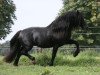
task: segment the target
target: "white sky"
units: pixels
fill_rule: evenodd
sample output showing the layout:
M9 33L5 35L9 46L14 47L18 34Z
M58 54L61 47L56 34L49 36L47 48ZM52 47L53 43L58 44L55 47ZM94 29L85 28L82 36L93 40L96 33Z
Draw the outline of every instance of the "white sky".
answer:
M0 41L0 43L2 43L8 40L10 40L17 31L30 27L44 27L48 25L55 19L59 12L59 11L62 7L62 0L13 0L16 6L16 10L15 15L16 13L17 20L14 21L14 25L12 27L12 32L7 36L5 40Z

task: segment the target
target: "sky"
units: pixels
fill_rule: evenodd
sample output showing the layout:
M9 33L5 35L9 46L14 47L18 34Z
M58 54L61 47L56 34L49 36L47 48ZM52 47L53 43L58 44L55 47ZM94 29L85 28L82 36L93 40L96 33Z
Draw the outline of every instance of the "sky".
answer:
M7 36L4 40L0 41L0 43L4 43L4 42L9 40L14 36L17 31L22 30L29 27L45 27L49 25L57 16L59 12L62 7L62 0L13 0L15 5L16 5L16 9L15 14L17 18L17 20L14 20L14 24L11 29L12 29L12 32L9 34Z

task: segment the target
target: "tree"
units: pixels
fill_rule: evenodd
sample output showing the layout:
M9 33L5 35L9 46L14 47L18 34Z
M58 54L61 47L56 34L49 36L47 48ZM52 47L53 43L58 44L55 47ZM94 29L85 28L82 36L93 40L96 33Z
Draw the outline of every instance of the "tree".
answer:
M12 0L0 0L0 39L4 39L7 35L8 34L11 32L11 26L15 23L13 22L15 18L16 20L16 17L14 13L15 13L15 8L16 10L15 5Z
M99 30L98 28L100 24L99 25L100 20L99 16L100 18L100 13L99 15L100 11L97 11L100 10L100 9L99 9L98 9L98 5L96 0L63 0L63 7L60 12L59 15L61 15L67 11L76 10L81 10L79 11L83 12L87 25L92 29L89 29L88 33L84 32L86 31L79 31L81 30L75 32L78 33L87 33L85 34L81 34L77 35L79 34L75 35L74 33L73 37L77 39L75 40L78 40L81 45L88 45L86 44L90 45L94 45L100 43L100 38L99 40L100 36L100 35L96 35L96 36L93 34L91 33L96 33L100 32L100 28ZM90 33L92 34L87 34Z

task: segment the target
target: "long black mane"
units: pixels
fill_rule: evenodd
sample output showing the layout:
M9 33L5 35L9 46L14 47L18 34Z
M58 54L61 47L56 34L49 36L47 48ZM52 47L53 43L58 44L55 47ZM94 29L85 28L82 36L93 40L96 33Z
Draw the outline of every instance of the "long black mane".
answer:
M79 24L79 18L80 20L83 19L82 13L75 11L70 11L65 13L64 14L57 17L48 27L49 28L50 28L54 31L64 31L70 27L70 29L74 29L80 26L79 25L78 22Z

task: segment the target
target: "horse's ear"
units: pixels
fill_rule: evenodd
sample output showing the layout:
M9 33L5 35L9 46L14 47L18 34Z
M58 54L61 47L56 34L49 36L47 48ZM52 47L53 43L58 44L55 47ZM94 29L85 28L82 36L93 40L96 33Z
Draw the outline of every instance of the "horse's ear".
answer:
M77 9L76 13L77 11L77 15L79 15L79 11Z

